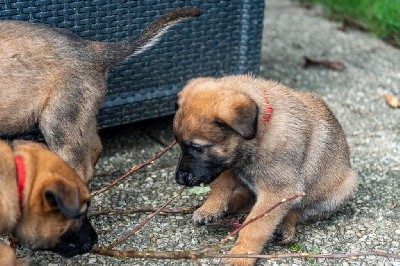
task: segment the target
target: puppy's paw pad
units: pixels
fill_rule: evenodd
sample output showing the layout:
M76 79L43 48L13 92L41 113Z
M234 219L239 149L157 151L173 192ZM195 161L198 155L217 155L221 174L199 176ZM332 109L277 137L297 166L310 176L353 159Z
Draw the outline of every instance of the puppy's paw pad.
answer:
M195 225L203 225L212 224L214 223L220 218L224 215L224 211L221 211L214 213L205 212L199 209L194 212L192 220Z

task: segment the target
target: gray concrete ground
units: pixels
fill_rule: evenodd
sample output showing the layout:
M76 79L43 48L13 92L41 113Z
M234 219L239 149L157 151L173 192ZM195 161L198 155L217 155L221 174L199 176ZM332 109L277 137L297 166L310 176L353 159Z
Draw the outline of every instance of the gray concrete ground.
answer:
M356 198L331 218L308 225L298 226L296 243L308 251L317 247L321 253L343 253L364 251L376 249L400 254L400 109L395 110L388 107L382 96L386 94L400 95L400 51L365 33L351 30L344 32L338 30L339 24L320 17L312 16L309 11L298 6L296 2L285 0L268 0L266 4L261 75L300 90L314 92L325 99L344 127L352 152L352 163L359 172L359 189ZM154 164L144 169L111 190L93 199L92 212L108 209L127 209L160 206L180 189L174 180L174 169L180 149L176 147ZM104 154L97 168L98 173L111 172L117 170L124 172L153 156L174 138L171 133L171 117L103 131ZM195 227L191 222L191 215L171 214L159 215L137 234L124 244L120 249L159 250L174 250L193 249L219 243L231 229L229 218L214 226ZM124 260L88 254L68 259L46 252L34 252L23 249L18 251L18 256L27 256L32 265L196 265L191 261L143 260ZM134 214L122 216L112 215L92 217L93 222L99 233L99 246L105 246L128 232L140 223L147 214ZM400 265L400 260L371 257L352 260L318 260L318 265ZM341 61L347 68L341 72L320 68L303 68L304 57ZM183 195L174 201L169 207L177 209L193 207L203 201L205 196L196 196L185 191ZM289 259L270 262L260 261L257 265L314 265L302 259ZM118 174L107 176L98 176L91 185L92 190L99 188L116 178ZM288 252L288 247L269 242L263 253ZM218 265L217 261L201 260L202 265Z

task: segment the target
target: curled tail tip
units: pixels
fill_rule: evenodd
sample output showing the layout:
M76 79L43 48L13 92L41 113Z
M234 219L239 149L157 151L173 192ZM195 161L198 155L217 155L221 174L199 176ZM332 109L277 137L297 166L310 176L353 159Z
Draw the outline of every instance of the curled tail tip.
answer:
M189 7L187 8L179 8L175 9L169 13L166 15L168 15L172 18L183 18L196 17L201 15L202 13L203 15L203 10L199 8L195 7Z
M137 55L151 47L158 41L160 36L167 31L168 28L181 21L190 18L199 16L203 13L202 9L194 7L188 7L186 8L177 8L162 16L147 27L136 39L129 41L124 41L109 43L103 43L97 44L105 47L101 51L101 52L105 58L103 63L107 67L113 66L131 56Z
M195 17L199 16L203 14L203 10L199 8L195 7L191 7L193 8L187 8L187 12L189 16Z

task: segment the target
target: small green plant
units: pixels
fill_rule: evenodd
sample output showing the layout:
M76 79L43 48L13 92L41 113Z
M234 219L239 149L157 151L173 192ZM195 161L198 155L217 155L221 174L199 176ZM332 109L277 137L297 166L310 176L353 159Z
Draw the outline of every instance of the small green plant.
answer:
M288 249L289 251L294 252L304 251L304 247L303 247L298 244L295 244L291 245Z

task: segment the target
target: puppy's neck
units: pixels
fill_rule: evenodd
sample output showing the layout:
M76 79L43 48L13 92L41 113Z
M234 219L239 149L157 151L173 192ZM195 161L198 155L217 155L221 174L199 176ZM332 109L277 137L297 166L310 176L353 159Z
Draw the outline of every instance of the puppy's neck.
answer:
M270 104L269 99L266 95L264 102L265 102L264 106L265 110L264 109L264 114L263 119L262 117L264 123L270 122L272 116L273 110L272 106Z
M14 156L14 159L16 167L16 175L18 192L19 200L19 205L21 210L22 210L23 204L23 195L26 179L26 173L25 162L23 157L19 155L15 155L17 156Z

